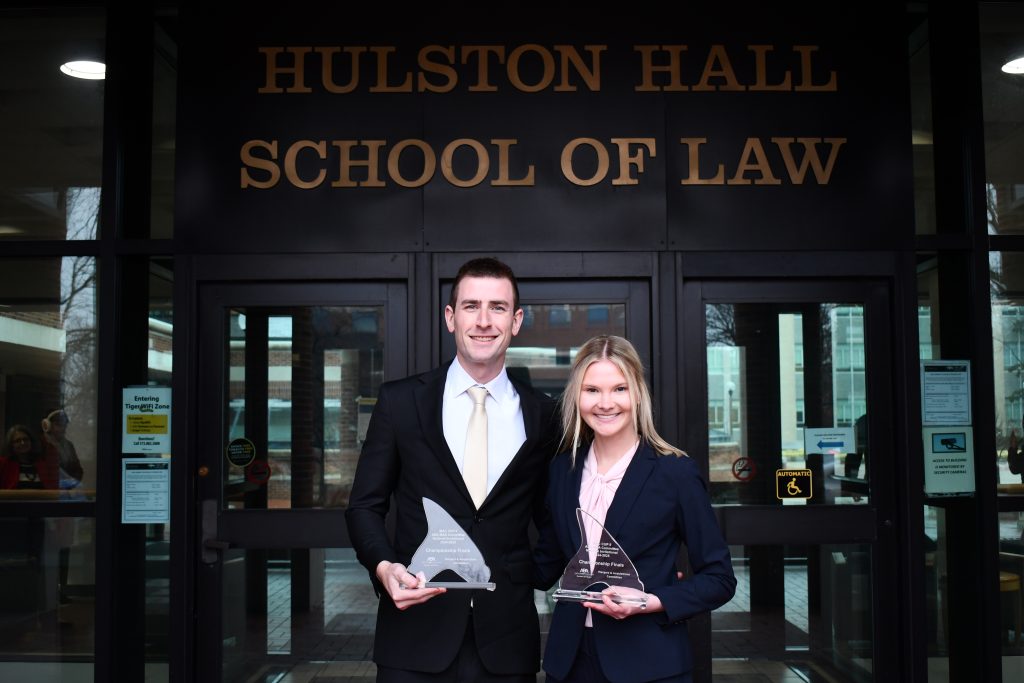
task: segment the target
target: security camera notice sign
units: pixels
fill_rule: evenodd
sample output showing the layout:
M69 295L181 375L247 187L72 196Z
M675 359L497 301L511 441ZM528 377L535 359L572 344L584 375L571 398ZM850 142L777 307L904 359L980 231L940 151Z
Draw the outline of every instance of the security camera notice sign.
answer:
M171 450L171 387L141 386L123 388L123 418L122 453L146 453L169 454Z
M924 481L925 494L931 496L970 495L975 492L975 480L973 466L973 437L972 428L967 426L923 427L924 457L925 462Z

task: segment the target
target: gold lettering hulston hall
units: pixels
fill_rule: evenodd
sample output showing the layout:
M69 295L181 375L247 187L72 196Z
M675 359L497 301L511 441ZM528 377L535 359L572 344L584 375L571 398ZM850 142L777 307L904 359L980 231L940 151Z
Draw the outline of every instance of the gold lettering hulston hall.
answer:
M595 91L602 90L602 56L608 51L608 45L544 45L529 43L515 46L493 45L425 45L417 51L413 68L408 68L409 57L399 54L397 46L312 46L258 47L263 58L264 80L256 92L266 94L325 92L344 95L361 90L371 93L448 93L460 88L470 92L494 92L510 87L523 93ZM684 45L633 45L635 64L633 90L637 92L834 92L838 90L837 72L823 67L819 45L778 46L767 44L752 44L739 51L718 43L698 50Z
M689 54L688 45L638 45L633 48L641 56L640 81L633 89L638 92L708 92L712 91L783 92L834 92L838 90L837 76L834 70L824 71L813 62L820 47L812 45L793 45L789 52L777 51L773 45L748 45L745 53L730 53L724 45L714 44L704 53ZM743 83L738 77L733 65L741 61L747 66L753 65L753 79ZM769 60L781 72L773 82L768 80Z
M495 92L505 83L522 92L536 92L550 89L556 92L574 92L583 87L591 91L601 91L601 55L608 47L603 45L585 45L582 50L570 45L543 46L538 44L525 44L510 48L500 45L428 45L418 50L415 71L395 68L397 47L393 46L260 47L259 52L265 57L265 80L258 93L310 93L316 88L335 94L347 94L363 88L371 93L452 92L464 78L469 92ZM319 82L315 81L314 63L319 62ZM363 81L369 73L374 75L367 82Z

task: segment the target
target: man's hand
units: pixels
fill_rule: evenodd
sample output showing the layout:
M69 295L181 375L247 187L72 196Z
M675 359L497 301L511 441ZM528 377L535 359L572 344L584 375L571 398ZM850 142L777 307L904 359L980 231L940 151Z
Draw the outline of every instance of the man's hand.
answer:
M602 591L602 602L584 602L583 606L616 619L622 619L638 614L663 611L663 607L658 596L651 594L647 594L633 588L618 586L613 586ZM628 602L616 603L613 598L617 597L638 599L646 596L646 604L642 605Z
M442 593L447 592L445 588L425 588L418 587L426 583L426 579L421 571L418 576L410 573L404 565L381 560L376 569L376 576L383 586L399 610L404 610L411 606L422 603Z

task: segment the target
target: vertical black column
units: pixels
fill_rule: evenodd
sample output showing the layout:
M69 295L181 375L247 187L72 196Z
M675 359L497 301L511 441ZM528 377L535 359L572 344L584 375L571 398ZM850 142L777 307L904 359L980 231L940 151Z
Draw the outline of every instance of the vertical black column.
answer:
M149 237L153 46L152 8L147 3L108 6L106 63L107 76L104 88L104 160L101 202L99 292L100 333L98 361L99 387L98 438L101 449L111 456L97 459L96 680L143 680L145 655L145 525L121 525L120 432L121 387L147 383L148 366L148 259L143 256L119 256L113 246L116 239Z
M947 570L945 597L947 601L950 680L1000 680L1001 671L998 639L999 599L996 580L998 543L995 494L996 468L994 436L987 427L994 424L991 318L988 284L988 246L984 188L983 123L977 3L929 4L935 161L936 224L942 246L953 245L938 252L939 280L940 349L944 359L970 359L972 363L972 406L973 410L976 496L946 502Z
M739 487L741 504L763 504L775 500L773 472L781 466L780 402L779 393L779 329L777 308L770 304L734 304L735 345L744 350L740 376L745 379L746 433L745 455L756 463L757 471L763 474ZM762 652L782 655L785 645L785 612L784 547L779 545L747 545L750 576L751 639L761 644Z

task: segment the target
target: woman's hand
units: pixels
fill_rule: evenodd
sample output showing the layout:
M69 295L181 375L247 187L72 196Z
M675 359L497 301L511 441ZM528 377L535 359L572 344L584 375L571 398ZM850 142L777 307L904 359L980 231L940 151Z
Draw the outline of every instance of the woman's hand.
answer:
M584 602L583 606L610 617L621 620L633 615L663 611L663 607L658 597L633 588L621 586L612 586L602 591L602 602ZM616 602L615 598L619 598L622 602Z

